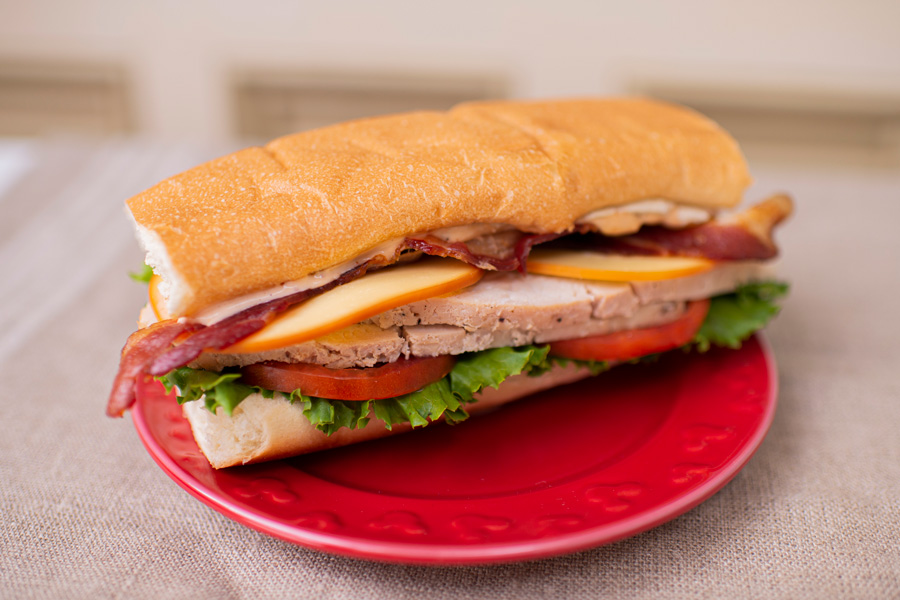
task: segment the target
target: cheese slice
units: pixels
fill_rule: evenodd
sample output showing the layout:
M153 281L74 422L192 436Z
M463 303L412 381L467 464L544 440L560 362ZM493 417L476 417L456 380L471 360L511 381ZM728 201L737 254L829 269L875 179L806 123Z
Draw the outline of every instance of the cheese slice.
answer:
M614 281L619 282L664 280L696 274L711 269L715 263L707 259L688 257L614 255L582 250L544 249L532 250L528 258L527 267L528 272L544 275L586 280Z
M155 316L157 321L162 321L168 319L168 312L165 299L161 292L160 287L162 279L159 275L154 274L148 283L149 304Z
M254 353L302 343L362 321L385 311L413 302L452 292L474 284L482 277L482 271L478 268L451 258L427 257L415 262L397 265L373 272L314 297L289 309L259 331L224 350L225 353Z

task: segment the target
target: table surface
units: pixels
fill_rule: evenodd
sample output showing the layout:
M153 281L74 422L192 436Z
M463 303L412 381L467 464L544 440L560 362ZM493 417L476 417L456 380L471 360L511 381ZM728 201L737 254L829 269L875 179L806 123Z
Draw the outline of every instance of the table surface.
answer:
M116 369L119 349L132 329L146 292L125 276L143 261L122 206L124 199L163 178L231 148L137 140L0 142L0 407L4 431L0 439L0 595L40 597L391 598L759 597L763 598L900 597L900 317L896 313L900 291L900 173L808 168L758 168L749 199L784 189L797 198L798 214L780 233L782 276L793 283L792 295L767 336L777 356L781 384L780 403L770 435L747 467L717 495L683 516L631 539L580 553L535 562L479 567L432 568L371 563L309 551L247 529L197 502L158 469L141 444L130 421L104 417L105 398Z

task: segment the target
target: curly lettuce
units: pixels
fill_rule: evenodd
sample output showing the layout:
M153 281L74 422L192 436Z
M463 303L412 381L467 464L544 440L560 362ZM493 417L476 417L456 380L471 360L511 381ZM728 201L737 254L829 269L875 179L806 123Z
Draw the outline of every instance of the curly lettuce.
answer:
M136 282L140 283L149 284L150 281L154 273L149 265L143 263L141 270L137 272L129 272L128 274L131 279Z
M713 346L718 346L736 349L755 332L763 328L780 310L779 302L788 292L788 285L780 282L769 281L748 284L740 287L733 293L714 297L711 301L710 308L706 318L691 344L699 351L704 353Z

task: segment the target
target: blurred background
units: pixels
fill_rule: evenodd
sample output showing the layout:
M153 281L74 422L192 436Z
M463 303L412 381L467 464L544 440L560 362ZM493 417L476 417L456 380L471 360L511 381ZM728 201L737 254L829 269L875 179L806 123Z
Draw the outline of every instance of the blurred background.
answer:
M54 136L126 136L218 142L256 141L349 118L421 108L441 109L463 100L500 97L523 98L599 94L647 94L688 104L716 118L739 138L752 162L808 163L894 170L900 168L900 3L896 0L756 0L752 2L638 0L618 3L595 1L461 0L439 3L406 0L307 2L292 0L209 0L137 2L110 0L0 2L0 137L13 139Z

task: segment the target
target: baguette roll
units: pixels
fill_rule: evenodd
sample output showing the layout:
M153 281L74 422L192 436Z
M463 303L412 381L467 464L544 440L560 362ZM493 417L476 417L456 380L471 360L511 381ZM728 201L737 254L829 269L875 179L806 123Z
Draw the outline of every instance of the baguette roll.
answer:
M599 210L658 198L682 206L712 210L736 205L750 182L746 164L734 140L713 122L685 108L645 99L465 103L445 113L423 112L361 120L280 138L262 147L245 149L177 175L140 194L127 202L148 262L162 279L161 288L171 317L191 316L206 307L332 268L412 234L474 224L498 225L538 234L572 231L578 219Z
M131 335L106 410L117 417L135 402L134 383L147 374L169 378L189 397L208 396L183 405L201 451L215 469L305 454L409 431L410 409L440 420L448 416L426 393L405 404L395 399L432 384L434 377L449 377L457 398L497 380L499 389L481 389L464 409L471 414L589 376L591 361L617 363L691 344L711 313L709 298L767 278L767 262L778 254L771 231L793 211L789 197L777 195L738 215L714 219L715 212L738 205L751 180L738 144L713 121L682 107L643 98L464 103L446 112L420 112L354 121L285 137L208 162L158 184L127 202L153 275L143 320L148 330ZM291 391L330 398L377 398L366 426L352 430L342 418L322 424L335 405L306 418L303 401L291 403L284 394ZM520 374L526 368L503 357L548 342L558 362L538 354L540 376ZM467 271L425 287L441 259ZM450 257L368 273L396 261L417 261L424 253ZM430 365L452 363L445 357L469 354L450 371L431 372ZM581 249L610 254L584 268ZM271 361L269 378L253 378L257 364ZM543 246L525 264L533 243ZM338 374L325 368L368 370ZM739 322L743 314L718 317ZM592 234L556 240L567 233Z

